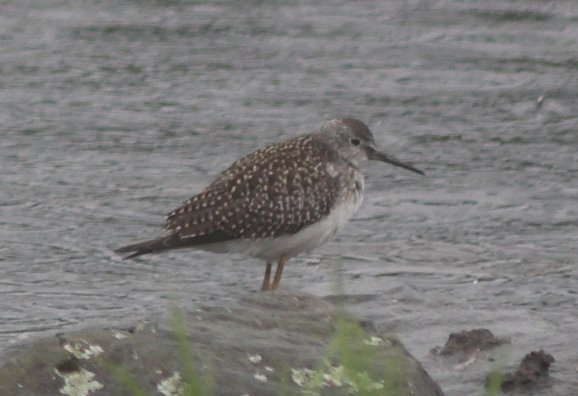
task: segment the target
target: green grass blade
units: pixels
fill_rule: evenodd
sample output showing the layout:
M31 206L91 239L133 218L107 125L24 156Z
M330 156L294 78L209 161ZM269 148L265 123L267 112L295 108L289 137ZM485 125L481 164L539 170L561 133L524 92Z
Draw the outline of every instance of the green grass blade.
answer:
M212 383L209 376L200 377L196 371L194 365L194 358L187 339L187 335L184 323L184 318L182 312L174 308L172 324L180 360L183 368L183 377L185 384L185 391L184 396L205 396L213 394Z
M138 384L130 374L124 369L116 365L111 363L106 364L112 375L120 385L124 387L132 396L148 396L146 390Z

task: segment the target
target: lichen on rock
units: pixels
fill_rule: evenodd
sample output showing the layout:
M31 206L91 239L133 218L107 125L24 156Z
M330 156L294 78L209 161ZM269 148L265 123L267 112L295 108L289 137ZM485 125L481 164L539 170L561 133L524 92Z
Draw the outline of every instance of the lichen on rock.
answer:
M93 379L95 374L83 368L77 370L68 372L62 372L56 369L55 368L55 373L64 380L64 386L60 390L61 394L69 396L88 396L91 392L104 388L103 384Z

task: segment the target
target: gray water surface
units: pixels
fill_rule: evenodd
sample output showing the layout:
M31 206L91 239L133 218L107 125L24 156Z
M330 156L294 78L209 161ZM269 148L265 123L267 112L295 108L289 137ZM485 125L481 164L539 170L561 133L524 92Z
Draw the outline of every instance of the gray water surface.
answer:
M57 331L141 317L170 310L175 303L189 309L206 302L224 302L258 290L264 266L242 257L187 251L122 262L111 250L121 245L160 234L164 215L199 190L236 158L263 145L310 130L331 117L352 116L368 122L382 148L425 170L426 178L382 164L367 165L367 198L358 215L336 239L309 255L292 260L285 272L282 286L337 300L341 292L349 310L398 335L448 395L479 395L495 354L482 354L466 368L456 368L457 361L430 356L430 348L444 343L449 333L482 326L513 341L505 357L507 370L515 367L525 353L542 348L557 359L552 368L553 385L539 394L565 396L578 395L578 3L574 1L451 1L237 2L2 0L0 12L0 349Z

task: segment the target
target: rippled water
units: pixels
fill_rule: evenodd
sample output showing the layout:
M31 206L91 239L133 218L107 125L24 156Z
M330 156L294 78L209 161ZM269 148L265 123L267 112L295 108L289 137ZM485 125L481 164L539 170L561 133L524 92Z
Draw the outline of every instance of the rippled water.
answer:
M285 272L283 286L334 299L337 274L343 285L346 305L352 311L397 334L449 395L480 394L486 371L495 365L484 355L463 371L453 368L456 362L430 357L429 349L444 342L450 332L482 326L513 340L506 360L511 368L530 350L543 348L557 359L553 367L554 385L541 394L567 396L577 393L578 350L578 305L578 4L574 1L355 1L324 5L313 2L233 2L195 3L172 1L0 1L0 349L49 332L165 311L176 302L190 307L209 300L224 301L259 289L263 267L248 259L191 251L121 262L110 250L122 244L161 233L163 215L201 188L232 160L262 145L312 129L326 119L347 115L366 120L385 149L427 171L425 178L380 164L368 165L367 199L360 213L335 240L308 256L294 260Z

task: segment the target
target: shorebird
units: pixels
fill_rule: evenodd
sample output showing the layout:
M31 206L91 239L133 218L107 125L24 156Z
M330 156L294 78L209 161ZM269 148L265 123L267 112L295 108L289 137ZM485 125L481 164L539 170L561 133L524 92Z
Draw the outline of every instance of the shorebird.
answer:
M378 150L371 132L363 122L355 119L335 119L324 123L315 131L264 147L236 161L202 191L168 214L165 226L165 236L119 248L117 253L130 253L125 259L179 248L192 248L221 253L240 253L263 260L266 264L261 290L278 289L286 260L322 245L333 237L360 207L364 192L364 177L359 164L368 160L382 161L423 175L422 171ZM273 283L270 280L273 262L277 262Z

